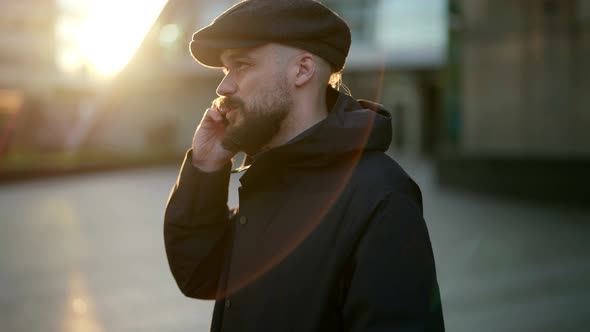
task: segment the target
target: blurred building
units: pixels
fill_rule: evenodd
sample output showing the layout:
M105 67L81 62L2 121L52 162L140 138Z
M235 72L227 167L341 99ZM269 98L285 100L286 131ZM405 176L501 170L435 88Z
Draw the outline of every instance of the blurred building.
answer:
M236 2L235 0L202 1L194 0L170 0L128 66L120 73L111 89L107 104L103 105L102 117L95 127L91 143L123 150L139 150L155 146L183 151L190 145L192 135L204 111L216 96L215 90L222 77L221 71L203 68L189 54L188 45L194 32L207 25L217 16ZM429 0L418 6L411 0L386 1L348 0L321 1L341 14L352 26L353 44L344 74L344 81L355 97L375 100L384 104L395 113L396 141L393 147L416 155L434 146L436 119L439 113L440 97L439 74L446 58L446 0Z
M223 1L210 2L189 0L171 0L165 7L157 20L147 34L141 46L128 64L111 85L100 108L101 117L94 126L89 144L122 152L138 153L152 149L183 151L190 145L190 138L203 112L215 95L216 82L220 77L216 71L207 70L197 65L190 55L188 45L192 31L217 14L212 8L224 7ZM231 0L224 2L231 5Z
M56 68L54 59L55 51L54 27L56 15L56 5L54 0L2 0L0 6L0 155L4 154L10 142L16 141L24 145L34 145L36 140L34 133L40 127L42 105L51 93L56 74ZM17 129L26 123L29 134Z
M590 98L588 92L590 85L590 16L590 2L583 0L456 0L451 2L452 18L450 61L448 72L443 142L438 167L441 183L468 188L529 197L586 201L589 196L590 170Z
M2 0L0 4L0 85L4 88L11 88L35 91L43 90L51 83L55 74L55 63L54 59L55 51L54 27L56 15L56 6L54 1L42 0Z

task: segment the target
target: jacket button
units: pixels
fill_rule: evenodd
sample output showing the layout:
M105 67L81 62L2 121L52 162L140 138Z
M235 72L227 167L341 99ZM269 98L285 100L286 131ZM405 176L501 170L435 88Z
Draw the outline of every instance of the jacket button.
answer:
M248 221L246 216L242 216L239 218L239 222L242 226L243 225L247 224Z
M228 309L231 307L231 301L230 299L226 299L225 302L225 308Z

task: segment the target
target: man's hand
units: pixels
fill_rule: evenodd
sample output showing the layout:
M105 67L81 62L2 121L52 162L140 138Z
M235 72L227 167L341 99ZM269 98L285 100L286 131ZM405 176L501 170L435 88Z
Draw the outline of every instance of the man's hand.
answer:
M221 143L225 132L225 117L221 108L213 107L207 109L200 123L195 132L192 143L192 165L205 172L211 172L219 170L229 162L236 152L230 151L224 148Z

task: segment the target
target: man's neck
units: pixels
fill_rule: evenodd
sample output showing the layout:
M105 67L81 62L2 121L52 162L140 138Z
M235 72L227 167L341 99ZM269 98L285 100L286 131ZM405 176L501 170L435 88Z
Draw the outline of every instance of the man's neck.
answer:
M263 150L268 150L283 145L287 143L297 136L326 118L328 114L325 93L324 93L316 98L306 100L302 98L300 103L295 102L292 110L285 120L281 129L277 135L267 144Z

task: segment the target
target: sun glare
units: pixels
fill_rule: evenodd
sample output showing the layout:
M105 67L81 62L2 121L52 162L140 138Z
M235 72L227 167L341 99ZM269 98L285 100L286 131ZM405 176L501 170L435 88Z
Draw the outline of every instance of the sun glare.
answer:
M167 0L84 0L84 6L77 5L77 14L70 17L64 16L58 24L57 31L63 45L59 49L58 61L63 69L70 72L85 70L107 78L119 72L127 63L160 13ZM67 15L68 11L68 4L73 2L68 0L62 0Z

